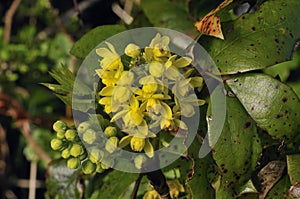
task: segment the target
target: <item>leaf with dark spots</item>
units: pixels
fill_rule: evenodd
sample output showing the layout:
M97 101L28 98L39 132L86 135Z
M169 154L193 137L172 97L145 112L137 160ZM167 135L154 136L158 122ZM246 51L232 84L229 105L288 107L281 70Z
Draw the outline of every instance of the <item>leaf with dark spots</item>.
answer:
M259 195L259 199L264 199L273 186L278 182L281 177L286 166L285 162L277 161L270 161L266 166L262 168L258 174L258 177L261 183L261 190Z
M284 138L288 140L294 137L299 133L300 117L300 103L297 96L290 87L269 76L264 74L247 74L226 80L226 83L232 90L249 114L255 121L259 127L267 131L272 136L276 138ZM235 82L238 78L238 84Z
M196 137L193 142L190 146L188 150L189 157L193 159L194 163L193 168L193 174L191 179L186 182L187 191L191 198L197 198L214 199L214 191L210 183L210 180L215 181L212 179L216 179L218 174L214 170L214 163L210 153L206 157L199 159L198 156L199 151L201 144Z
M227 114L224 126L223 127L222 133L217 143L213 149L213 157L219 168L220 177L216 187L216 198L234 198L238 195L241 188L251 177L251 174L255 167L260 156L261 150L261 146L254 121L251 120L243 107L236 98L227 97ZM209 133L212 137L214 134L214 129L211 129ZM207 115L210 115L210 109L209 107Z
M265 198L266 199L286 199L287 194L290 186L291 186L287 175L286 175L280 180L279 180L269 192Z
M300 0L270 0L265 2L253 13L245 14L233 21L222 23L223 34L226 39L224 41L210 37L202 36L200 42L215 61L219 60L216 64L221 70L221 74L232 74L265 68L269 66L290 60L292 55L295 42L300 38L300 20L296 20L299 14ZM281 3L286 3L287 5L283 7Z

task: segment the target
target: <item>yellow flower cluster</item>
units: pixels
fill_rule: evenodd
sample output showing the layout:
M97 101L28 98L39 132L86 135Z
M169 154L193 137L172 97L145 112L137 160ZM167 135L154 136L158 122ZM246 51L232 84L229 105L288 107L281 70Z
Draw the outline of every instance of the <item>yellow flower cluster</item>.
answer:
M96 53L102 58L100 61L100 68L96 72L104 85L99 93L100 98L99 104L103 106L106 113L112 115L111 122L119 122L122 126L122 131L128 134L122 138L118 144L120 148L130 144L131 149L138 152L144 150L149 157L153 157L153 147L148 139L156 136L153 129L157 129L172 132L176 132L179 128L183 130L188 130L187 125L181 120L181 116L188 117L192 117L195 113L195 105L201 105L205 103L204 100L200 100L192 96L194 89L202 87L203 79L199 76L191 76L195 71L191 65L192 59L188 57L182 57L171 53L169 46L170 41L169 37L157 34L146 48L142 48L132 43L128 44L124 50L127 59L130 59L130 64L123 63L121 57L116 51L114 47L111 43L106 42L107 48L97 48Z

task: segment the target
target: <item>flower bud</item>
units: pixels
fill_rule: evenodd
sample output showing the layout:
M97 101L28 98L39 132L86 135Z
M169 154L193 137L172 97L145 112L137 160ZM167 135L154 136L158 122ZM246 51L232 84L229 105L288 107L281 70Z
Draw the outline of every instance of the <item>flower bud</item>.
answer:
M85 150L84 153L78 157L80 160L83 160L87 158L87 152Z
M57 131L56 136L58 139L63 139L65 136L65 132L63 131Z
M110 137L116 136L117 132L117 128L112 126L109 126L105 128L104 132L105 136L109 138Z
M82 138L84 142L86 142L88 144L93 144L95 142L96 138L96 133L93 129L89 129L85 131Z
M100 164L102 169L105 170L109 169L110 167L110 166L103 163Z
M83 154L84 151L82 146L78 144L73 144L73 145L70 150L70 155L74 157L77 157Z
M86 130L90 128L90 124L86 121L87 122L83 122L79 124L77 130L79 134L83 134Z
M130 141L130 145L132 150L135 151L140 151L138 152L142 151L145 145L145 139L140 137L132 137L132 139Z
M67 148L65 149L61 152L61 157L65 159L68 159L70 156L70 150Z
M53 125L53 130L57 132L62 131L66 131L67 127L67 124L64 122L60 120L56 121Z
M136 57L140 54L140 47L132 43L131 43L127 45L125 49L125 54L128 56L133 58Z
M84 174L91 174L95 172L96 170L96 164L95 164L88 160L87 160L83 162L82 165L82 170Z
M59 139L55 138L53 140L52 138L50 145L51 143L51 148L54 150L59 150L63 148L63 141Z
M75 169L79 167L80 165L80 160L77 158L71 158L67 160L67 167L71 169Z
M143 155L139 155L135 157L134 162L135 166L137 169L141 169L146 160L146 157Z
M67 140L72 141L74 140L77 134L75 130L73 129L69 129L65 132L65 136Z
M104 171L104 169L102 169L101 164L100 162L96 164L96 172L99 173L103 173Z
M90 152L89 156L89 160L94 163L96 163L100 162L104 154L103 151L100 150L96 148L93 148Z
M119 140L118 138L114 136L115 137L110 137L106 143L105 147L106 151L109 151L107 152L112 153L116 150Z

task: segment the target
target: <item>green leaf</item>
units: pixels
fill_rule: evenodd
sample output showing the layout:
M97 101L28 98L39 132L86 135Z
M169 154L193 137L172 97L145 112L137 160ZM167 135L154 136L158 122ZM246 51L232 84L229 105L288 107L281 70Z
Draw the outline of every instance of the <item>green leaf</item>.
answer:
M298 0L270 0L265 2L253 13L245 14L233 21L224 23L222 25L223 32L225 40L224 41L217 39L203 36L200 41L200 42L208 52L216 64L222 74L233 74L253 70L262 69L284 61L290 60L295 42L300 38L300 20L298 20L300 1Z
M72 106L72 100L71 96L68 96L57 94L54 95L56 96L65 104L69 106Z
M193 21L188 14L185 9L184 6L179 6L180 4L166 0L145 0L141 1L141 6L145 14L149 19L149 20L154 26L168 28L170 29L179 31L190 35L195 35L196 31L196 30L193 26Z
M105 25L97 27L91 30L75 43L71 50L71 54L77 57L77 58L84 59L90 52L94 48L100 43L108 38L126 30L126 28L122 25L114 24L116 25Z
M214 170L214 165L213 160L211 156L211 154L209 154L205 157L201 159L198 158L198 154L200 149L201 144L196 138L189 148L189 155L192 159L193 157L194 165L193 170L194 174L188 177L192 178L186 183L187 189L188 194L189 192L190 198L196 199L201 198L210 199L214 199L214 190L209 181L209 176L213 176L213 178L214 178L216 174Z
M265 74L246 74L235 77L237 78L228 79L226 82L243 105L249 114L255 121L259 127L268 132L272 136L276 138L280 138L284 137L290 139L296 136L300 129L300 103L298 98L291 88L275 79Z
M70 91L70 90L61 85L55 84L46 83L42 83L40 84L46 87L56 93L60 94L65 95L71 92Z
M48 168L47 177L46 181L47 187L46 198L64 199L67 198L78 199L82 198L83 192L81 184L80 186L79 178L79 174L80 174L79 170L75 170L69 169L66 165L66 161L64 160L56 160L51 162Z
M117 199L123 199L123 197L126 193L128 189L135 181L138 177L138 174L132 173L126 173L115 170L106 175L105 179L103 179L104 183L99 190L95 191L90 198L95 199L103 199L112 198L112 196Z
M287 163L288 173L291 184L295 184L299 182L300 182L300 154L294 154L292 155L287 155Z
M258 160L261 152L261 146L254 121L249 117L247 113L239 102L237 98L233 97L227 97L227 114L222 133L213 149L213 157L218 166L221 175L219 181L216 185L216 198L218 199L233 198L239 194L241 188L250 178ZM214 134L214 129L211 129L209 133L212 137ZM207 117L211 117L210 108L209 106ZM207 125L211 125L209 121Z
M286 195L288 191L290 186L291 186L287 175L277 183L270 191L266 197L266 199L281 199L285 198Z

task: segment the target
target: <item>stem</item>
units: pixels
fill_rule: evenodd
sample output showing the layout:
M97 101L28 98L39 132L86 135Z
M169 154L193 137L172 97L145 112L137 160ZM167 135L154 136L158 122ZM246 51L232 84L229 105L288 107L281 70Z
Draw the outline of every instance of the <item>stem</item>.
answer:
M153 171L145 174L150 181L154 188L159 194L161 199L171 199L169 192L169 188L167 184L166 179L160 168L159 170Z
M201 33L199 33L195 38L193 42L188 45L185 50L188 51L189 51L190 47L191 49L193 45L194 46L196 44L203 34Z
M223 81L223 79L211 73L207 72L205 72L205 74L220 82L221 84Z
M138 190L142 179L144 175L145 174L142 174L140 173L135 183L135 185L130 199L136 199Z

